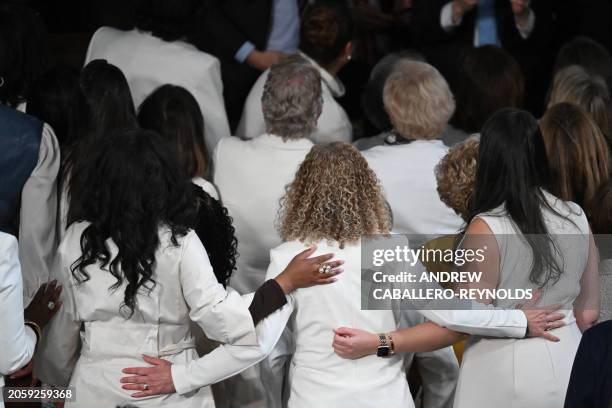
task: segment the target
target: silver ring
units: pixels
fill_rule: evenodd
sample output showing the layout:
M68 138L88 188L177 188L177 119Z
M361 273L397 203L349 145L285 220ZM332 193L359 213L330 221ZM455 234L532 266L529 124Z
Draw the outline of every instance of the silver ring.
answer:
M144 391L147 391L149 388L149 384L145 383L144 382L143 387Z
M55 308L56 304L54 301L49 301L47 305L47 307L49 310L53 310Z
M331 265L321 265L319 269L319 272L323 274L325 274L330 273L332 269Z

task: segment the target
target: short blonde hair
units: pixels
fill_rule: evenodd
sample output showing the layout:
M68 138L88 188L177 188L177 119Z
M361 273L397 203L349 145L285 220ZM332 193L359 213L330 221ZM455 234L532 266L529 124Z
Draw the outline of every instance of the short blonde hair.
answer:
M312 243L322 240L338 243L341 248L347 243L356 243L364 234L388 233L391 224L389 212L385 204L377 177L368 165L366 160L355 147L347 143L336 142L326 145L315 145L300 166L292 183L287 186L286 193L281 202L280 222L279 231L284 241L299 240L305 243Z
M393 72L386 81L383 94L384 105L396 132L405 138L422 139L432 139L440 136L455 111L455 101L447 82L435 68L428 64L416 61L402 61L395 67Z
M466 221L470 218L469 206L475 186L476 178L479 143L478 138L472 137L464 142L454 146L449 151L442 159L436 167L435 171L437 182L437 190L440 197L441 201L451 208Z

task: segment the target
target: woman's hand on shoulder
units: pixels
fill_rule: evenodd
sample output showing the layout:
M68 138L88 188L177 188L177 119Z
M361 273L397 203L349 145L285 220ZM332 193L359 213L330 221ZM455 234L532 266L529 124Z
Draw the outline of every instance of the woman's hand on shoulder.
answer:
M337 281L336 276L344 271L339 267L345 262L341 260L331 261L335 254L327 254L310 258L310 256L316 251L316 246L312 246L295 256L283 271L275 279L286 295L296 289L333 283Z
M376 354L379 344L378 336L374 333L352 328L341 327L333 331L335 333L332 346L336 354L345 359L358 359L368 355Z

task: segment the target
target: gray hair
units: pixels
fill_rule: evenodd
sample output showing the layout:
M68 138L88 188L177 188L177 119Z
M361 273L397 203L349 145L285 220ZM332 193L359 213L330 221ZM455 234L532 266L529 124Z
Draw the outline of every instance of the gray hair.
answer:
M301 55L296 54L284 58L270 69L261 100L266 132L282 137L283 140L304 138L309 136L316 129L318 119L321 113L323 105L320 73L307 61Z

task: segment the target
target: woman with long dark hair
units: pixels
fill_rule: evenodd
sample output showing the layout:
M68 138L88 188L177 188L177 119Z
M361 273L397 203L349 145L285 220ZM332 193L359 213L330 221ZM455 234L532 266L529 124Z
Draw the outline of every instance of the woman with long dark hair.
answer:
M543 138L536 119L527 112L514 109L505 109L496 113L482 128L476 182L464 247L487 243L489 248L481 282L475 286L492 289L523 289L542 290L542 304L559 304L563 313L565 326L559 328L549 327L549 332L560 340L557 344L540 339L526 340L495 340L473 337L469 340L464 356L454 404L459 408L491 405L494 401L499 406L519 406L558 407L563 405L573 359L582 333L596 321L599 309L599 285L596 250L585 212L576 204L556 197L549 193L552 181ZM512 309L519 304L519 300L483 298L482 302Z
M194 197L198 204L198 214L192 227L206 248L211 263L220 283L226 285L236 266L237 248L237 241L231 219L226 208L218 200L218 194L215 186L204 178L208 168L206 147L203 139L204 127L201 111L197 102L189 91L179 86L167 84L157 89L145 99L139 109L138 120L141 128L155 131L161 135L165 141L173 145L184 174L192 181L194 189Z
M79 193L79 200L71 202L67 231L57 254L55 276L64 284L63 307L43 340L41 357L35 371L45 383L61 386L70 385L80 390L74 406L101 407L122 405L129 402L138 406L166 406L197 407L214 405L210 389L204 387L195 393L190 387L197 355L189 320L198 323L210 339L241 346L262 347L254 326L265 316L286 302L284 294L298 287L332 282L337 271L326 274L318 273L321 264L332 257L305 259L303 252L280 278L263 284L264 293L257 292L251 305L235 291L225 289L214 274L204 247L190 227L197 213L192 185L182 172L172 146L156 133L148 131L123 131L99 140L98 149L89 157L90 166L83 168L81 177L71 179ZM164 375L168 381L163 389L155 380L121 389L120 378L123 368L141 364L142 354L165 358ZM165 395L134 401L129 391L135 390L137 396ZM147 363L162 361L151 357L144 357ZM339 266L339 262L327 263L332 268Z
M67 220L70 204L80 202L84 183L79 179L91 165L91 157L111 134L118 131L132 130L138 128L134 106L127 81L120 69L104 60L94 60L87 64L80 73L79 82L80 91L77 95L76 108L79 116L76 121L71 142L62 159L62 182L60 188L61 196L59 212L60 216L59 225L59 233L62 238L67 226Z

